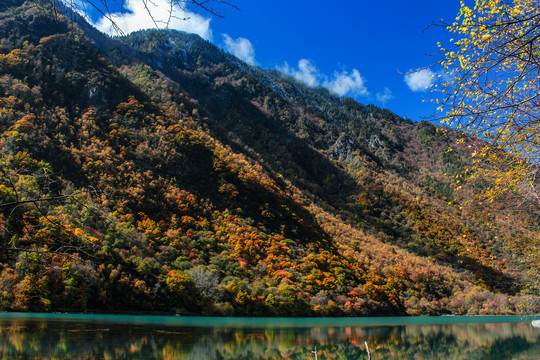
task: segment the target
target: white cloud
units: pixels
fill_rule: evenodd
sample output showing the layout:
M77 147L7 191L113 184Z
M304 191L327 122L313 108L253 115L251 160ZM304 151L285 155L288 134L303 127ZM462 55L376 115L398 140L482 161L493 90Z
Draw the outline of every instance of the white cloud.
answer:
M358 96L360 95L364 96L369 94L365 85L365 81L357 69L353 69L352 73L348 73L346 70L340 73L334 73L333 78L324 82L322 86L326 87L338 95L343 96L349 94L354 96Z
M283 67L278 67L278 70L288 75L292 76L299 81L304 83L307 85L312 87L320 85L322 75L312 61L307 59L301 59L298 63L298 69L292 68L286 61Z
M291 67L287 62L282 67L277 67L278 70L288 75L292 76L299 81L304 83L309 86L313 87L318 86L323 86L340 96L350 95L357 96L367 96L369 93L365 85L365 81L358 70L354 69L350 74L349 71L335 72L331 78L322 73L311 60L305 59L301 59L298 63L298 68Z
M256 65L255 56L255 52L252 43L248 39L240 37L236 39L232 39L228 34L222 34L225 44L225 50L242 60L251 65Z
M111 19L116 23L123 33L127 34L139 30L159 27L185 31L185 32L197 34L209 41L212 37L212 32L210 28L210 18L206 18L197 14L181 9L177 6L174 7L172 17L170 13L171 8L169 0L130 0L125 3L125 13L113 13ZM117 31L113 27L110 20L103 17L93 24L101 31L113 35L117 35ZM147 10L144 4L148 6Z
M407 74L405 75L404 79L407 84L412 91L416 92L421 91L425 91L428 87L432 85L435 79L434 74L430 69L422 69L413 72L412 70Z
M376 99L384 106L388 101L395 98L391 91L387 86L382 92L378 92L376 95Z

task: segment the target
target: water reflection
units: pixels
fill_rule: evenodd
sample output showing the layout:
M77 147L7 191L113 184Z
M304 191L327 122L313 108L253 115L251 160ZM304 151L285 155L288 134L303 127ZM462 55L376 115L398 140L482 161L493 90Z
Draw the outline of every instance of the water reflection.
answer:
M363 342L367 341L372 352L372 359L519 359L540 360L540 330L532 327L530 322L513 323L414 325L357 327L353 326L327 327L271 328L188 327L130 324L117 324L109 322L72 321L10 318L0 320L0 357L4 359L203 359L314 359L312 351L317 346L319 359L368 359Z

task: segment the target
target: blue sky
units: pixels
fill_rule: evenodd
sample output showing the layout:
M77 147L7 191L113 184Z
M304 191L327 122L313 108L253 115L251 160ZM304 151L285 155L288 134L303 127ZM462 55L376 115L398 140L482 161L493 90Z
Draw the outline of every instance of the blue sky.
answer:
M412 70L422 68L436 61L438 57L428 56L437 52L436 41L446 42L450 35L442 28L432 28L425 30L428 25L442 19L447 22L452 22L460 9L458 0L364 1L345 1L332 3L318 0L283 0L265 1L231 0L241 11L225 7L220 8L225 14L225 18L217 18L193 8L189 12L179 13L170 23L171 28L197 33L222 48L253 64L269 69L278 69L312 86L325 86L339 95L352 97L364 104L370 103L387 108L400 115L417 121L432 114L436 106L428 102L434 95L424 87L431 81L429 70L407 76L402 75ZM125 33L153 26L139 0L130 0L128 14L115 19ZM103 31L110 31L110 25L93 16L94 23ZM165 0L154 0L161 9L167 9ZM161 15L155 8L156 19Z

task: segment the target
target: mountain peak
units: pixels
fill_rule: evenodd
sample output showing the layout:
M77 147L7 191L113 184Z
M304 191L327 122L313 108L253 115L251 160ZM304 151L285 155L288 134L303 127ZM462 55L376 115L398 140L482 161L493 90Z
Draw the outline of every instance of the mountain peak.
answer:
M502 314L538 311L537 254L526 246L537 241L538 210L521 211L480 199L481 182L455 180L469 165L473 142L455 143L456 133L425 122L416 124L381 108L338 97L321 88L310 88L280 74L247 65L195 35L172 31L142 30L119 40L106 37L87 25L54 18L48 3L33 11L30 1L0 13L0 104L0 248L0 311L135 311L214 315L285 316L354 316L367 315Z

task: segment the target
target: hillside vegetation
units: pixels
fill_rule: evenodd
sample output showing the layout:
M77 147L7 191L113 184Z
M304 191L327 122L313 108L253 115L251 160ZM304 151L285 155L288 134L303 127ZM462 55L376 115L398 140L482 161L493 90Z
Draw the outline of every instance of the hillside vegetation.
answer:
M74 22L55 18L48 3L12 1L0 8L0 311L60 311L155 312L214 315L287 316L342 316L408 314L507 314L539 312L539 290L535 285L539 266L538 251L540 214L533 209L509 206L511 197L491 204L481 200L482 183L457 183L478 143L473 139L457 144L458 134L426 122L414 123L378 107L338 97L321 88L311 89L277 72L249 66L198 37L174 31L140 31L121 39L106 38L81 20Z

